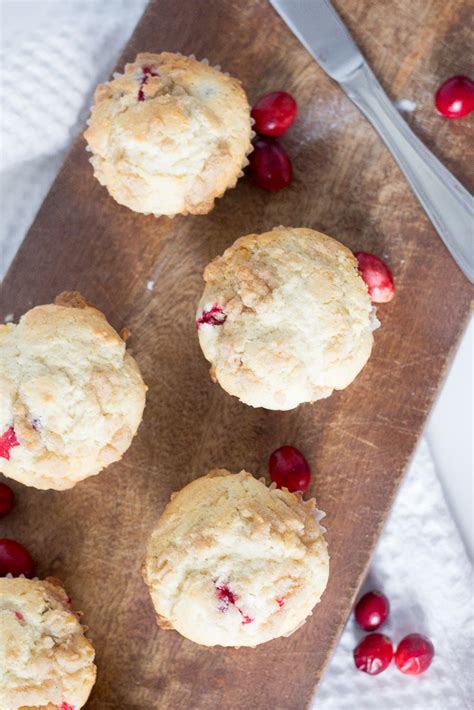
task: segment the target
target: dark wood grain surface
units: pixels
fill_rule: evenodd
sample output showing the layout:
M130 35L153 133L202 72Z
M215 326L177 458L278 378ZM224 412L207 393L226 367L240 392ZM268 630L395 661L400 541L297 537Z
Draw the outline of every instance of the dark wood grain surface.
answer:
M117 205L93 178L82 138L77 140L16 258L3 286L0 314L18 316L34 304L48 302L63 289L78 289L101 308L117 328L125 324L133 332L131 344L150 388L143 424L124 460L67 492L41 492L13 484L20 504L12 515L0 522L0 533L19 539L33 551L41 575L54 574L64 580L77 608L82 608L97 650L98 680L88 705L92 709L252 709L296 710L308 704L342 628L393 499L467 315L471 293L467 282L451 259L384 146L339 88L323 73L264 0L156 0L151 3L122 57L130 61L137 51L173 50L208 58L241 79L252 101L266 91L282 88L293 93L300 105L299 121L282 140L293 159L295 178L291 188L272 196L241 180L207 217L146 218ZM330 586L311 620L294 635L251 650L204 649L155 625L151 603L140 574L146 539L171 493L215 465L265 475L268 453L286 442L300 447L311 461L319 506L326 510L331 564ZM374 354L354 385L324 401L282 413L250 409L211 384L194 329L194 310L201 291L204 264L243 234L280 225L317 227L352 247L382 254L393 268L398 290L393 304L378 308L383 327L376 332ZM467 137L472 119L449 122L436 115L431 99L440 80L464 71L469 42L469 0L339 0L338 8L391 97L415 100L418 108L406 120L467 187L472 187L473 148Z

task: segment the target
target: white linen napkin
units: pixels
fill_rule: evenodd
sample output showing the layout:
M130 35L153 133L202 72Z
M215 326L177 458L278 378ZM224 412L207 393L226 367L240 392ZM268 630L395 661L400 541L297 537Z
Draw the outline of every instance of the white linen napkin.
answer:
M472 672L474 667L472 653L473 622L471 596L472 570L438 482L426 440L422 440L415 455L375 554L365 588L378 587L388 595L392 609L390 620L384 629L398 642L406 633L417 631L429 635L436 648L435 661L427 673L419 677L404 676L393 666L380 676L370 677L355 670L351 652L362 634L355 630L353 619L349 621L321 684L314 706L318 710L456 710L473 706ZM2 72L1 97L2 107L0 141L2 156L1 178L3 205L0 235L0 279L5 272L59 169L73 138L81 128L88 113L95 84L107 77L143 10L147 0L2 0L1 5L3 31L0 58Z

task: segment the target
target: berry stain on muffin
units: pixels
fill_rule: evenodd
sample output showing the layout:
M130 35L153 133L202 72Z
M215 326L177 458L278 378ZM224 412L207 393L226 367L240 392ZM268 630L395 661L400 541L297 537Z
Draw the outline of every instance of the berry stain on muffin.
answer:
M145 96L144 87L148 82L149 76L156 77L160 76L158 72L154 69L152 67L144 66L142 70L142 77L140 82L140 86L138 91L137 100L140 101L145 101Z
M198 330L201 325L206 324L213 326L223 325L227 318L227 314L225 314L222 308L219 305L215 304L208 310L203 311L200 317L196 321L196 329Z
M20 446L20 442L17 440L16 435L14 429L10 426L4 433L0 438L0 456L10 461L10 450L15 447Z
M219 601L219 605L218 607L219 611L223 613L227 611L230 605L234 605L235 607L242 617L242 624L245 625L253 622L254 620L243 612L237 605L238 596L231 591L228 585L216 585L216 595Z

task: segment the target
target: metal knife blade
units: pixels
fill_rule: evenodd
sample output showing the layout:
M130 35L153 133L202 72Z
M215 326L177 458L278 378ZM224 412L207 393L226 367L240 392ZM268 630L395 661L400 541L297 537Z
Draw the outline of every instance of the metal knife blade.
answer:
M304 46L329 76L339 82L348 77L364 63L364 58L339 16L330 4L324 0L270 0L271 4Z
M391 103L329 0L268 0L289 27L329 76L338 82L348 96L372 124L390 151L451 254L469 280L474 283L474 204L471 195L414 134Z

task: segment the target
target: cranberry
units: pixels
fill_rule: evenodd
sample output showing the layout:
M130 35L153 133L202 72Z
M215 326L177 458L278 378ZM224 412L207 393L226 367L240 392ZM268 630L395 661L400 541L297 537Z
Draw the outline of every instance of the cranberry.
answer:
M222 603L218 606L220 611L226 611L230 604L234 605L238 597L232 592L228 586L224 585L216 587L216 593L218 600Z
M22 613L18 611L15 611L15 616L17 620L21 623L24 623L24 617Z
M430 640L421 634L413 633L402 639L397 647L395 655L395 662L399 670L406 674L417 675L426 671L430 666L434 656L434 647Z
M0 577L4 577L9 573L14 576L18 576L22 574L26 577L33 577L35 569L34 563L29 553L23 545L13 540L5 538L0 538Z
M0 518L5 516L11 511L14 506L15 502L15 497L13 492L10 487L3 483L0 483Z
M247 615L238 607L236 603L239 597L233 593L227 585L216 586L216 595L220 603L218 607L219 611L226 612L230 604L234 605L242 617L242 626L253 622L253 619Z
M297 109L297 103L291 95L283 91L276 91L263 96L256 102L251 111L251 115L255 122L254 128L257 133L275 137L283 135L293 123L296 117Z
M10 449L19 446L20 444L17 439L13 427L9 427L0 437L0 456L8 460L10 459Z
M447 79L438 89L435 96L435 105L439 113L445 117L450 118L459 118L467 115L474 110L474 82L465 76L459 75Z
M384 671L390 663L393 657L393 648L390 639L385 635L378 633L374 633L366 636L353 651L354 661L357 669L362 671L371 675L376 675Z
M289 186L292 180L292 166L288 155L283 147L271 139L267 138L258 138L254 144L254 150L249 156L249 169L250 175L253 181L258 187L271 192L277 192Z
M143 74L139 88L137 98L138 101L145 101L145 96L143 88L148 81L149 76L159 76L159 73L154 70L153 68L145 66L142 69Z
M394 293L394 284L393 277L390 270L383 260L373 254L365 252L355 252L355 256L358 261L358 269L361 276L368 288L369 294L373 303L386 303L392 300Z
M387 619L389 612L389 603L385 595L378 591L371 591L364 595L358 602L355 608L355 617L357 624L365 630L370 631L377 629Z
M203 312L200 317L196 321L196 329L199 329L200 325L204 324L208 324L213 326L217 326L221 325L226 321L227 317L222 308L215 303L209 310Z
M270 476L273 482L275 482L278 488L287 488L290 492L299 491L305 492L310 485L311 477L311 471L308 462L300 451L294 447L290 446L283 446L271 453L268 464Z
M75 710L75 707L71 705L65 701L64 701L60 704L59 709L60 710Z

